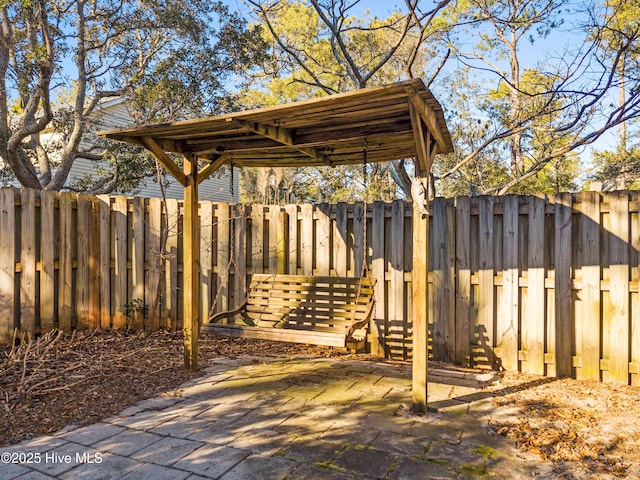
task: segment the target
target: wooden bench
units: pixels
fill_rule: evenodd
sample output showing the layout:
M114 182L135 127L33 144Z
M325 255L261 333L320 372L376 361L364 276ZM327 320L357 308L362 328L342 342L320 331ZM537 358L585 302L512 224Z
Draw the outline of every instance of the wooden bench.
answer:
M374 302L373 294L375 279L367 278L286 275L278 274L254 274L244 303L236 309L214 315L201 328L201 332L230 337L250 338L327 346L346 347L348 342L363 342L366 336L369 320L373 312ZM238 315L242 323L219 323L222 319L234 317Z

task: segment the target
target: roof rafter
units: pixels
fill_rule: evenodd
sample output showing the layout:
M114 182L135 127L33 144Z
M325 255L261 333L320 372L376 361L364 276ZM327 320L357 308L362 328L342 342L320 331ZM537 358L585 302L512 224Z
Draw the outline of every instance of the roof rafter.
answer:
M258 122L252 122L235 119L228 119L247 128L251 131L261 136L271 139L284 145L293 147L300 152L312 158L317 161L329 165L333 165L328 156L315 147L298 147L295 143L295 135L293 130L277 126L266 125Z
M411 104L415 107L417 112L436 142L437 150L434 147L432 155L434 155L441 152L444 153L448 151L444 137L438 126L436 115L432 108L428 105L416 90L412 87L405 87Z
M411 102L408 105L410 114L413 131L413 135L416 148L416 155L419 172L415 172L423 176L429 172L431 164L428 151L427 140L423 127L423 123L421 118Z

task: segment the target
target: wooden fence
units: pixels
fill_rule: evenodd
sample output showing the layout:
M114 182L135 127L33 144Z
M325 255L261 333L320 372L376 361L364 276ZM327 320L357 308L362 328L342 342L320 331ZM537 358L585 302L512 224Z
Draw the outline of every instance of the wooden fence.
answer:
M638 214L638 192L561 194L549 199L520 196L437 199L431 203L429 276L430 292L430 346L434 359L548 375L565 375L640 385L640 222ZM15 327L34 334L54 328L182 328L182 266L181 201L131 198L7 189L0 189L0 338L9 341ZM244 286L254 271L359 276L365 255L369 272L377 279L375 313L368 345L373 353L407 360L411 355L412 210L409 203L397 201L391 203L319 205L254 206L200 202L201 249L200 278L202 316L233 307L242 300Z

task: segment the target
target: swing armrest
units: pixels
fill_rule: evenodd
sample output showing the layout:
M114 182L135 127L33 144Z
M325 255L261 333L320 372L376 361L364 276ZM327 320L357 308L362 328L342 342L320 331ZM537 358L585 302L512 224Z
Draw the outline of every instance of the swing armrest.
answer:
M209 318L207 323L216 323L222 319L225 318L231 317L240 313L247 307L247 298L239 307L232 310L219 313L210 317Z
M375 304L375 300L373 298L369 303L368 307L364 314L359 321L353 321L349 328L348 333L349 336L355 331L361 328L366 325L369 321L374 309Z

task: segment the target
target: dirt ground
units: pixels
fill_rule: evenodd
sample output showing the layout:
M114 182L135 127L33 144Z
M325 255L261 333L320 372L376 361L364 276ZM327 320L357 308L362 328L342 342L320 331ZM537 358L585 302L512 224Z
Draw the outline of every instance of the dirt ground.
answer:
M115 414L140 400L171 391L187 380L200 374L186 372L182 365L182 333L107 332L96 331L64 335L55 331L32 342L22 342L18 347L3 346L0 362L0 427L0 447L42 434L54 432L69 424L86 425ZM489 422L488 427L497 434L512 439L523 456L534 456L554 463L554 470L559 478L576 478L576 471L582 476L628 478L638 472L640 457L640 388L636 387L505 373L499 384L489 388L495 392L494 404L514 409L513 414L504 419ZM207 367L217 356L231 357L259 352L261 356L309 356L364 359L380 361L369 356L348 354L327 348L233 339L203 337L199 340L200 366Z

